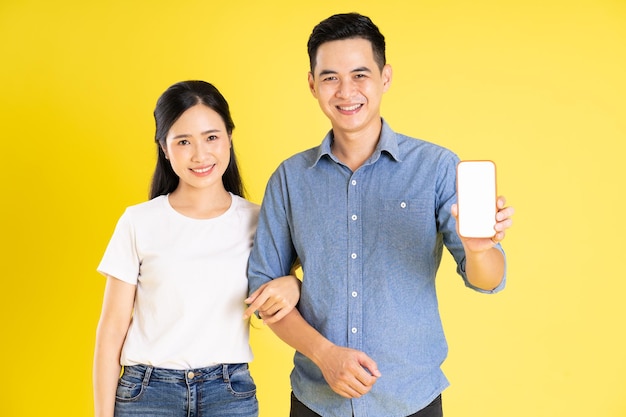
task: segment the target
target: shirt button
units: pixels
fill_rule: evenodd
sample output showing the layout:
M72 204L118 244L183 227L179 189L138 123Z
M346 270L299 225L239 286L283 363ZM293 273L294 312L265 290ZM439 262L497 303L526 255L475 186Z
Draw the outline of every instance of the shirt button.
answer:
M356 259L357 258L357 254L356 253L352 253L351 256L352 259Z
M355 334L357 333L357 328L352 328L351 331L354 335Z
M188 372L187 376L190 380L194 378L195 376L194 372Z
M354 222L355 221L357 220L358 216L354 214L351 216L351 218Z
M406 202L402 201L404 202L401 202L400 207L402 208L406 208L407 205Z
M356 298L358 294L357 293L356 291L353 291L351 294L353 298Z
M356 180L352 180L351 183L354 187L357 183Z

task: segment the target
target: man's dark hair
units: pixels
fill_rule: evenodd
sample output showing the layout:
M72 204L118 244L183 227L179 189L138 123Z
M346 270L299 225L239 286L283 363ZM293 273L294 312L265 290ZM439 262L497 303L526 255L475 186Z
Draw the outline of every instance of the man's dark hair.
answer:
M316 63L316 55L319 47L324 43L332 41L357 38L362 38L371 42L374 58L381 72L386 63L385 50L385 38L369 17L361 15L357 13L346 13L344 14L336 14L324 20L314 27L307 44L310 63L310 71L313 73Z

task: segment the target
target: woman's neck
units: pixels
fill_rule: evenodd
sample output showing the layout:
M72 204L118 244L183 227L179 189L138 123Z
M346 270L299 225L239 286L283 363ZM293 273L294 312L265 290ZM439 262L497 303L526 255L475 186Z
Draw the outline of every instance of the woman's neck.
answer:
M232 201L231 194L224 189L223 186L216 189L196 189L179 185L179 187L171 193L168 197L170 205L177 211L184 215L192 218L203 219L218 217L230 208Z

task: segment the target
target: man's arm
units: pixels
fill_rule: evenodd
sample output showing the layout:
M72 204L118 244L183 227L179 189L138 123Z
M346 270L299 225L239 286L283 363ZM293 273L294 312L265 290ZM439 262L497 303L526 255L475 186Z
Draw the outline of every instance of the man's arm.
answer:
M320 369L329 386L338 394L346 398L357 398L369 392L376 381L381 375L375 362L363 352L356 350L335 345L306 322L297 309L293 309L287 315L277 322L268 324L269 326L279 338L315 363Z
M511 217L514 212L513 207L505 207L506 202L504 197L500 196L497 201L498 211L496 215L496 223L495 227L496 233L492 238L466 238L460 237L465 251L466 259L466 263L465 268L467 279L471 285L477 288L485 290L492 290L500 284L505 274L505 259L503 253L494 246L503 240L507 229L511 227L512 223ZM458 220L458 209L457 205L453 204L451 210L454 217ZM457 222L457 234L458 232L458 221Z
M279 338L315 363L320 369L329 386L338 394L348 398L359 397L367 393L380 375L375 362L362 352L337 346L312 327L301 315L295 307L283 318L273 323L266 322ZM284 165L281 165L269 180L262 203L254 244L250 255L248 267L249 290L251 295L263 285L277 277L287 275L298 261L298 255L292 241L288 218L289 196Z

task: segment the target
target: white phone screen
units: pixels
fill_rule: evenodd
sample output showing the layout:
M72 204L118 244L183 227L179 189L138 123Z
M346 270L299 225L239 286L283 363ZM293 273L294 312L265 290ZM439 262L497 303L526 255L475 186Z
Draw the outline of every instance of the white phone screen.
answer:
M457 193L459 234L464 237L481 238L491 237L495 235L496 211L496 177L495 164L491 161L461 161L457 166Z

